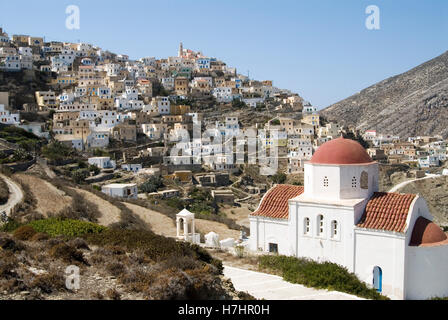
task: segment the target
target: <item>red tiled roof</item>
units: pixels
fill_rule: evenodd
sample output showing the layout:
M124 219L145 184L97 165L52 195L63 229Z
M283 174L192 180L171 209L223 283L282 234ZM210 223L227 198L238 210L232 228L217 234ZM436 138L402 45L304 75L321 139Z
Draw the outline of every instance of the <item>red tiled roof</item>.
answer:
M405 231L406 221L411 204L417 195L412 194L382 193L376 192L367 203L363 216L357 226L361 228L391 231L403 233Z
M288 219L289 213L289 209L288 200L289 200L298 196L304 192L304 186L281 185L277 185L269 190L263 198L259 207L256 211L251 214L253 216L262 216L271 218L282 219Z

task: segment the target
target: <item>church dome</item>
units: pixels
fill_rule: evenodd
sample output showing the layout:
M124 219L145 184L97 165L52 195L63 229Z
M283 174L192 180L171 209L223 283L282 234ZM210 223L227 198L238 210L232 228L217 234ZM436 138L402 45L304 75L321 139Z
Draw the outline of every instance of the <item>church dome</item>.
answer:
M333 164L337 165L358 164L363 164L372 163L373 161L364 148L357 142L353 140L341 138L334 139L321 145L312 157L310 163L317 164Z
M428 246L438 244L442 244L446 242L448 238L447 236L439 226L429 220L422 217L419 217L416 221L413 230L410 243L411 246Z

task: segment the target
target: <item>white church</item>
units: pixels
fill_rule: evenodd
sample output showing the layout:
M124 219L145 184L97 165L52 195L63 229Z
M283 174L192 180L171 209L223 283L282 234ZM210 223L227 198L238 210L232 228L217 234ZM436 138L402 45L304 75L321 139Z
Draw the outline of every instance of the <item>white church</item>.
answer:
M350 139L338 138L322 145L305 165L304 186L276 185L265 194L257 210L250 215L250 249L256 251L275 252L280 254L336 263L345 267L383 294L393 299L424 299L448 296L448 239L446 234L435 224L424 199L414 194L378 193L379 168L359 143Z

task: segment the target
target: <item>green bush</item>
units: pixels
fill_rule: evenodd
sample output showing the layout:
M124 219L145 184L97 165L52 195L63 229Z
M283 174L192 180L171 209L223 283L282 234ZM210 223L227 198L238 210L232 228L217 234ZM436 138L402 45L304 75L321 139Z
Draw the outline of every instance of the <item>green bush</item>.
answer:
M157 192L157 190L163 186L163 181L161 177L159 176L154 176L149 177L148 180L141 184L139 187L140 192L147 193Z
M89 177L90 173L88 169L78 169L72 173L72 179L73 179L75 183L80 184L84 182L87 177Z
M272 176L272 181L276 184L281 184L285 182L287 177L286 178L286 174L281 172L277 172L276 174Z
M52 237L61 235L71 237L79 237L88 234L95 234L103 232L106 228L102 226L92 223L78 220L55 218L50 218L48 219L32 221L29 225L32 226L35 231L41 233L46 233Z
M14 231L22 225L22 224L18 222L15 220L9 220L9 221L1 226L0 227L0 232L12 232Z
M345 268L336 264L328 262L320 263L311 260L292 257L280 256L261 256L259 259L259 266L280 272L285 280L292 283L296 283L315 288L333 290L351 294L368 299L382 300L389 299L383 296L374 289L370 288L363 282L359 280L355 274L350 272Z
M57 161L66 159L74 155L74 149L71 148L58 141L55 141L43 147L41 151L44 156L48 159L53 161Z

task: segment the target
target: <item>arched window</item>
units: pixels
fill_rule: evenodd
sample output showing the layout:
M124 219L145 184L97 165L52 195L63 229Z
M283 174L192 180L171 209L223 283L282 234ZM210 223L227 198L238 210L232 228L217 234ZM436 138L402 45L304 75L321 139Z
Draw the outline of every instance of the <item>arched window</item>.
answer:
M331 224L331 238L335 239L336 238L338 237L339 233L338 226L339 228L338 222L335 220L333 220Z
M324 177L323 185L324 183L324 187L328 187L329 185L329 181L327 176Z
M310 232L310 220L308 217L304 219L304 234L309 234Z
M321 236L324 234L324 219L323 215L319 215L317 218L318 235Z
M352 180L352 188L357 188L357 181L356 177L353 177Z
M360 180L361 188L362 189L368 189L368 173L365 171L364 170L361 174Z

